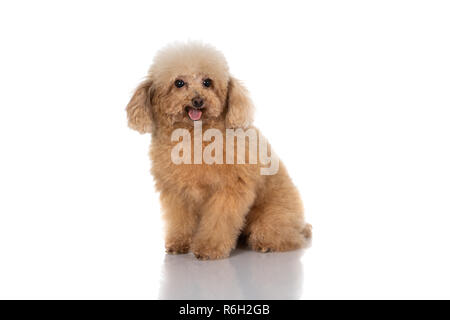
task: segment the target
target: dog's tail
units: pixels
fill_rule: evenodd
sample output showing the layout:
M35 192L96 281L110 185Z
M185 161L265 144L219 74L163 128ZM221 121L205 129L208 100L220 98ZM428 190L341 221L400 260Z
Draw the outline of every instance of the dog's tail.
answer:
M301 232L305 238L311 238L312 236L312 225L308 223L307 222L304 226L303 230Z

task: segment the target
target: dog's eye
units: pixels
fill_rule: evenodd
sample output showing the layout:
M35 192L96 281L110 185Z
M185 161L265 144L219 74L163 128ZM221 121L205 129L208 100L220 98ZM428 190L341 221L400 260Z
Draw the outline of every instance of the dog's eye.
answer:
M178 88L179 88L183 87L185 83L184 82L183 80L177 79L176 81L175 79L174 85Z
M203 86L208 87L210 87L212 84L212 80L208 78L203 81Z

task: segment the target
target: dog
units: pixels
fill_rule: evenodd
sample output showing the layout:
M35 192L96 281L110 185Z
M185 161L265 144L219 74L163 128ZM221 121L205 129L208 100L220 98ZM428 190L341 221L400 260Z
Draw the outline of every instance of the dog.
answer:
M151 172L159 192L166 226L165 244L167 252L173 254L193 253L200 260L227 258L241 238L253 249L260 252L293 250L303 247L312 233L310 224L305 223L303 206L299 193L290 178L283 164L279 163L275 174L260 174L265 165L259 156L256 163L236 162L238 150L233 146L229 149L219 146L215 151L216 156L221 153L232 162L192 163L192 154L185 154L195 143L206 150L209 140L198 136L195 131L201 122L202 130L214 129L216 134L221 133L225 136L231 130L256 130L259 142L264 141L259 131L252 125L253 115L253 104L246 89L240 81L230 75L228 65L223 54L211 46L196 41L169 45L157 53L146 77L137 88L126 108L129 127L141 133L151 133L150 157L152 162ZM183 163L173 163L174 149L180 142L172 137L175 130L182 130L183 134L194 136L192 140L188 140ZM250 157L251 150L248 143L244 147L245 159ZM269 154L275 155L268 146ZM221 140L216 137L215 142Z

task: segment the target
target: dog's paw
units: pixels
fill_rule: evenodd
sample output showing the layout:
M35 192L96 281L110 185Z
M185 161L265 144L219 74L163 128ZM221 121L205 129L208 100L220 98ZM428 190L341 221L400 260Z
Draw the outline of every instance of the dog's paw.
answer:
M166 242L166 252L169 254L185 254L189 252L190 246L190 241L168 241L170 242Z
M258 252L262 253L275 252L281 252L293 250L301 248L302 244L301 239L293 239L296 241L268 241L260 239L256 239L251 237L248 242L251 249Z
M193 245L192 251L197 259L202 260L213 260L227 258L230 254L231 250L227 250L224 246L219 245L215 246L210 243L198 243L198 242Z
M256 252L265 253L274 251L278 251L272 242L266 240L264 236L259 235L255 233L252 233L248 239L248 243L251 249Z
M269 252L274 251L273 249L268 246L270 245L262 244L255 244L251 246L252 250L262 253L266 253Z

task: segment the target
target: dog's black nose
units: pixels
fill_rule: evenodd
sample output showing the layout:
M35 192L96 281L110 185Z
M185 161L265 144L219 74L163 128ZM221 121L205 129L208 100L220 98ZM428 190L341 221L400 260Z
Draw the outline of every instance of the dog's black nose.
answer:
M192 99L192 103L194 107L199 108L203 105L203 99L198 97Z

